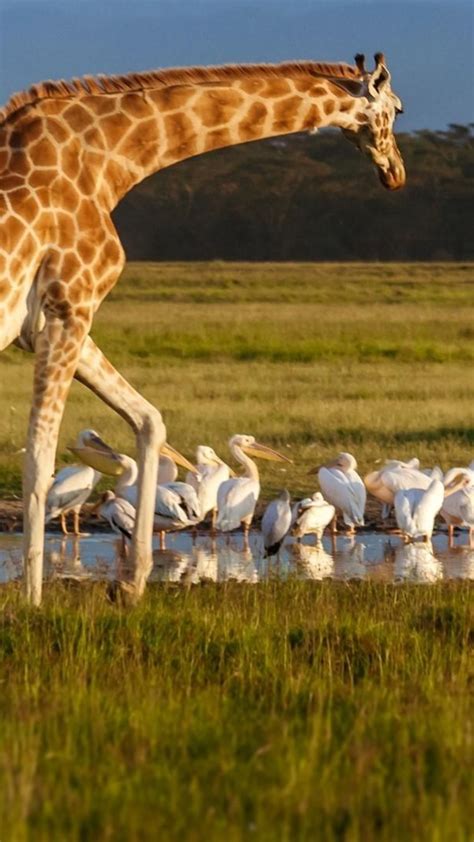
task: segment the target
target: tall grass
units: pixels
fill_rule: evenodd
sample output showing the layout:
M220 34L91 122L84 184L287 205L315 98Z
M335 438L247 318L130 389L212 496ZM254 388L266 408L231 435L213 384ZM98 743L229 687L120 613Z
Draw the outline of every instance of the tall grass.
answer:
M303 583L291 580L249 587L232 583L188 590L165 587L150 588L143 604L130 614L106 605L101 585L75 591L51 584L41 613L23 607L13 584L2 589L3 612L0 621L1 716L0 749L0 838L15 840L208 840L348 840L352 842L411 839L463 841L468 838L472 812L472 708L469 689L473 674L472 588L467 584L410 587L363 583Z

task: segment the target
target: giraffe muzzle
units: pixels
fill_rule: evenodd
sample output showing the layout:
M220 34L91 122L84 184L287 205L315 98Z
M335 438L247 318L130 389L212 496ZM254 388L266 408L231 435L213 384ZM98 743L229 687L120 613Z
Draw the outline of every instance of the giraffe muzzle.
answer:
M397 166L396 168L387 171L379 170L379 178L382 185L387 189L391 191L395 191L404 187L406 179L405 171L404 167Z

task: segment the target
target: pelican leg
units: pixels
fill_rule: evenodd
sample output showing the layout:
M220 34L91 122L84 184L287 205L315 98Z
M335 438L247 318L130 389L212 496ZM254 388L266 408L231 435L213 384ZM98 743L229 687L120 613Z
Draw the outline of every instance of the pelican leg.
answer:
M60 522L62 534L67 537L70 533L68 532L67 525L66 513L61 511L60 516Z
M452 548L454 541L454 525L450 522L448 525L448 546Z
M91 534L86 532L82 533L80 530L80 509L73 509L74 525L74 529L73 533L76 538L81 537L85 537Z
M335 514L330 524L331 532L334 534L336 534L338 530L337 529L337 514Z
M165 531L161 530L160 533L159 542L160 540L160 549L162 550L166 549L166 535Z
M211 527L210 532L211 536L215 537L217 533L216 526L217 514L217 510L214 508L211 513Z

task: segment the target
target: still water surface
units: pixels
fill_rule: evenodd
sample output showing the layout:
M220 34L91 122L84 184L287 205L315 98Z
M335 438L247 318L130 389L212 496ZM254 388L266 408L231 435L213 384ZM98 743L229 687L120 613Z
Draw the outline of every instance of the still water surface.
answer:
M154 565L150 580L191 584L207 581L237 581L255 583L275 575L286 579L289 575L308 580L332 579L430 583L441 580L474 579L474 547L467 546L466 532L456 536L454 547L449 548L446 534L435 535L432 545L420 543L404 545L398 536L364 531L352 539L339 534L335 541L324 537L322 545L316 546L309 537L301 544L288 539L278 556L265 560L260 532L250 533L249 547L244 549L242 535L220 536L214 541L202 534L193 542L191 535L183 532L167 536L167 550L153 549ZM66 577L108 579L120 576L119 543L110 533L98 533L78 539L67 538L51 533L46 536L46 573L48 577ZM21 534L0 534L0 583L22 576Z

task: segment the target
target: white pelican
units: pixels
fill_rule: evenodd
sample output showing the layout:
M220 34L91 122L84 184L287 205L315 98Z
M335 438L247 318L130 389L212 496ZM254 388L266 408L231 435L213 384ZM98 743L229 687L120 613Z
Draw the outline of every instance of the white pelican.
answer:
M245 467L245 475L227 480L220 485L217 496L218 512L216 525L218 530L228 532L237 528L242 524L246 539L253 517L255 508L260 492L259 472L256 465L250 456L273 461L292 462L287 457L270 448L258 443L253 436L245 435L234 435L229 442L230 450L237 461Z
M413 488L398 490L394 497L395 514L397 523L406 541L421 538L426 541L430 541L434 526L434 521L443 504L444 496L444 487L441 480L434 478L427 489Z
M428 475L419 469L420 463L416 457L406 462L395 460L388 460L382 468L369 474L364 477L364 483L368 491L375 497L383 503L383 517L387 516L394 502L394 497L398 490L412 488L427 489L432 480L431 471Z
M110 490L104 493L93 509L102 519L107 520L114 532L120 535L122 539L123 547L126 548L126 539L131 540L136 516L135 507L126 500L118 497Z
M160 532L160 538L161 546L164 547L164 533L183 529L199 522L199 506L196 493L192 487L183 483L176 482L156 486L154 516L154 529ZM126 500L136 508L138 496L138 490L136 484L138 473L138 467L135 460L124 454L115 454L122 464L123 470L115 485L115 495ZM178 461L182 460L187 468L191 465L188 461L175 450L173 460Z
M445 496L440 513L448 526L448 534L450 542L453 538L454 526L457 525L467 527L469 531L469 539L471 543L474 535L474 482L467 473L463 473L452 476L452 470L447 472L444 482L445 486Z
M329 525L334 518L336 513L335 507L326 501L320 492L315 492L310 498L306 498L296 503L293 509L293 518L292 535L300 540L305 534L315 534L317 543L320 543L324 528Z
M229 467L215 452L210 446L201 445L196 448L196 458L197 462L195 472L188 472L186 480L196 491L200 507L201 519L204 520L209 512L211 512L211 527L214 532L217 510L217 495L220 485L235 474Z
M291 525L292 516L289 492L285 489L276 500L272 501L266 508L262 518L261 527L265 551L264 557L274 555L278 552Z
M336 508L336 515L333 521L333 531L336 532L336 522L337 512L341 512L344 521L350 532L354 532L354 526L364 526L364 515L366 500L366 490L363 482L357 472L357 462L351 454L344 452L340 452L334 461L323 466L318 470L318 478L324 498Z
M95 469L88 465L83 464L67 466L59 471L54 478L47 495L45 521L47 523L59 516L63 534L68 535L66 519L67 514L72 510L74 518L73 534L80 535L79 518L81 507L87 500L102 476L99 467ZM84 453L90 453L101 454L107 452L110 460L110 472L117 472L117 468L112 457L113 452L94 430L87 429L82 431L78 434L75 446L68 448L77 455Z
M118 453L102 442L102 448L98 448L98 453L89 451L85 452L77 450L78 455L88 464L94 466L99 463L103 473L118 475L118 479L115 486L115 495L128 501L132 506L136 507L138 496L138 490L136 484L138 473L138 467L136 461L127 455ZM185 485L178 483L170 483L166 485L156 485L155 501L154 528L160 532L161 544L163 545L165 532L184 528L197 522L189 518L189 497L195 494L194 490L188 486L188 498L184 500L181 493L173 487ZM194 467L190 462L166 442L162 447L160 453L171 459L189 470L193 471ZM195 498L194 505L198 505Z

